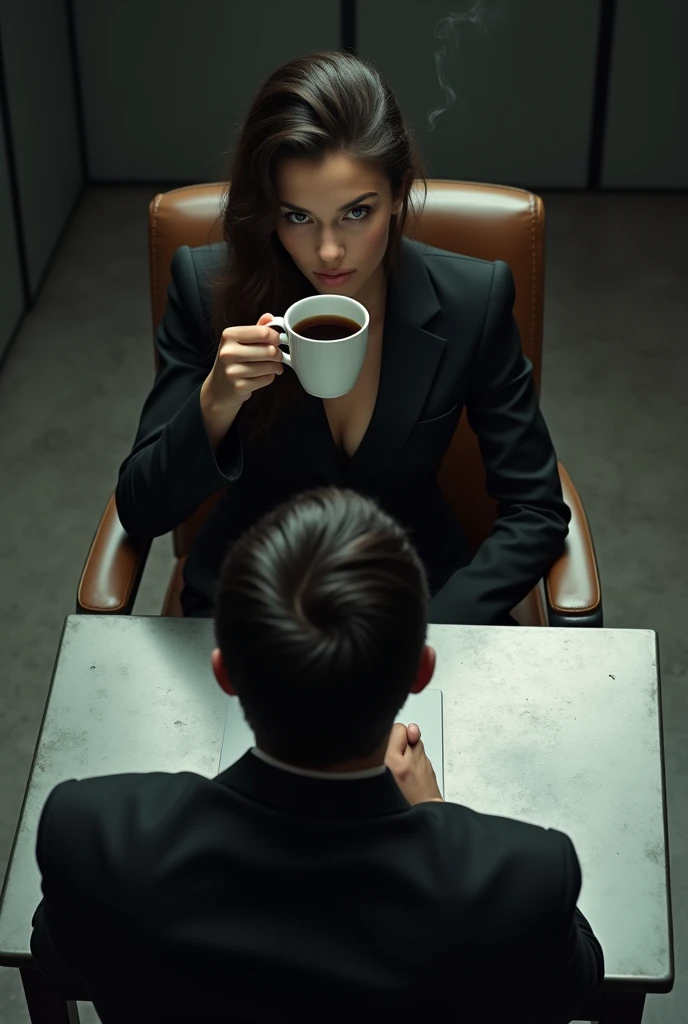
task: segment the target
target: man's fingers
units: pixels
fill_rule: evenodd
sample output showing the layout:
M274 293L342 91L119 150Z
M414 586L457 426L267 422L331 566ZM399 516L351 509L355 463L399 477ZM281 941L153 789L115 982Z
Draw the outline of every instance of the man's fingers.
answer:
M403 723L398 722L393 725L388 742L388 751L396 753L403 754L408 744L407 729Z
M407 729L408 743L411 745L415 745L420 739L421 734L419 726L413 722L408 725Z

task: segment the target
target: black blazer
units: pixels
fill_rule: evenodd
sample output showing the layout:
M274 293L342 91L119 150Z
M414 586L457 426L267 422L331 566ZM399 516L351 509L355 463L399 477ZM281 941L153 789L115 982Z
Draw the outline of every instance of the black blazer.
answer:
M372 496L408 528L428 573L434 622L497 623L531 590L561 552L571 514L562 497L555 452L535 394L531 364L523 355L513 314L514 284L509 265L461 256L403 237L398 274L388 285L378 398L369 427L353 458L342 457L333 442L322 400L307 395L304 409L274 430L269 442L246 442L240 413L215 456L200 411L200 387L211 369L216 349L210 328L212 296L209 279L225 260L223 244L179 249L174 257L167 306L156 338L161 363L142 413L133 449L121 466L115 499L122 526L133 537L150 538L166 533L184 521L207 498L223 487L227 489L201 528L186 563L182 606L186 615L212 615L215 584L227 545L273 506L306 489L325 484L347 486ZM460 527L440 494L435 477L464 407L480 441L489 492L500 504L494 531L473 557Z
M603 953L585 918L575 909L582 878L572 842L562 833L444 803L407 804L389 771L372 779L331 781L301 777L266 764L250 752L212 781L189 772L117 775L62 783L51 792L42 814L36 843L44 897L34 916L31 950L38 966L56 981L74 985L78 996L92 999L104 1024L171 1022L317 1021L444 1020L556 1024L573 1016L594 995L603 978Z

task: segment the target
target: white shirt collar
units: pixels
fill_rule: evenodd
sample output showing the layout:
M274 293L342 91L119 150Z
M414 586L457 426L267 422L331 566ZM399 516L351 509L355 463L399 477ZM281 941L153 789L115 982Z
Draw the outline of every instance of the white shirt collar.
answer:
M251 753L273 767L301 776L331 780L352 780L369 778L384 774L387 766L382 765L367 769L349 772L327 772L307 769L291 765L275 758L256 747L252 747Z

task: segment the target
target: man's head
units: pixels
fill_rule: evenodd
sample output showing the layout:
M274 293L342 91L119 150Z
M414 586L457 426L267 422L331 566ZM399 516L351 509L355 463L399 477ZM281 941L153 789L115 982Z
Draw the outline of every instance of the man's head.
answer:
M369 499L352 491L329 488L303 494L268 514L233 545L224 561L216 597L215 632L218 647L211 658L216 678L225 691L237 694L260 748L289 763L312 768L329 768L368 760L381 763L394 718L410 692L419 692L430 680L434 667L434 651L426 645L428 590L424 569L403 528Z

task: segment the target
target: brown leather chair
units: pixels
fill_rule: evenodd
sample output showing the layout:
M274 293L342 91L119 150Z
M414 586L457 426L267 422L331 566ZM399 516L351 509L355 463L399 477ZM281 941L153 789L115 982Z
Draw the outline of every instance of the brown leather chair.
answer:
M538 196L521 189L449 180L429 179L426 207L414 227L407 225L408 234L432 246L488 260L501 259L510 264L516 283L515 314L520 331L523 350L532 362L537 390L540 386L543 317L544 239L544 204ZM565 549L546 577L513 612L521 625L602 625L601 591L593 545L582 503L563 465L559 466L565 500L573 513ZM150 204L149 243L153 329L155 333L165 307L172 255L180 245L197 246L221 239L219 208L222 184L183 187L156 196ZM104 512L87 557L78 590L77 613L131 613L151 542L129 538L119 522L113 493ZM496 514L495 502L486 494L484 471L476 438L463 415L440 471L440 486L475 547L488 535ZM199 525L220 494L206 501L190 519L172 531L176 564L162 608L162 615L181 615L180 601L183 564Z

